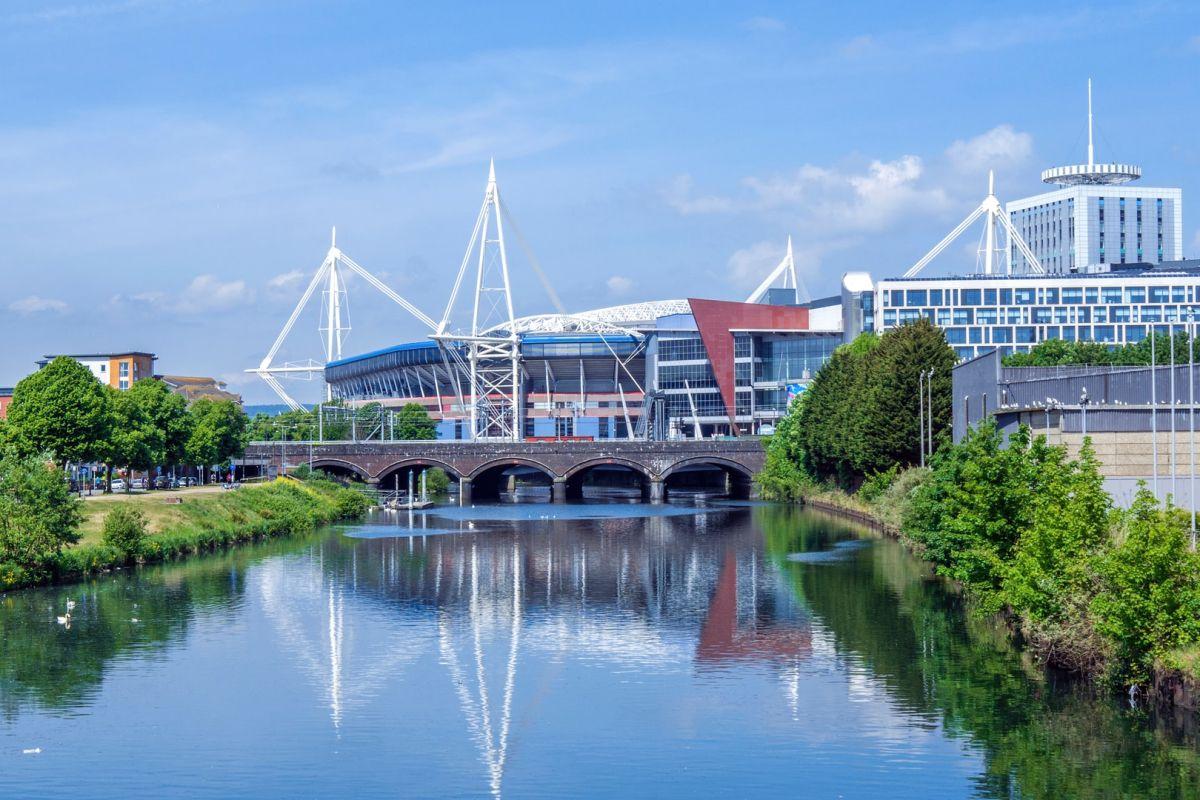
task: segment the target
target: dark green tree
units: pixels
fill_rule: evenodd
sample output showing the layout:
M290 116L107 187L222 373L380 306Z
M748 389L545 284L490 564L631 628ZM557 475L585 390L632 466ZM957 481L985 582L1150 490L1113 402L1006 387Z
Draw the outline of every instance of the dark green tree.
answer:
M0 458L0 561L17 565L24 569L35 570L43 568L47 560L61 551L62 547L79 541L77 529L81 519L81 501L72 494L62 472L43 458L35 456L21 456L10 448Z
M923 318L886 331L870 354L865 392L856 399L847 397L846 401L857 410L863 421L856 470L862 476L883 472L897 466L903 467L920 463L921 408L932 397L932 412L925 406L926 419L932 419L934 446L948 437L951 426L951 371L957 359L942 330ZM927 387L921 376L929 374L932 369L932 387Z
M153 426L162 434L162 449L159 462L164 465L182 464L185 460L186 446L191 434L193 419L188 411L186 400L183 396L173 391L161 379L145 378L135 382L127 393L133 397Z
M436 424L422 406L416 403L408 403L397 413L395 421L395 438L402 440L428 440L436 438Z
M61 467L70 462L88 462L101 460L105 454L112 423L112 397L86 366L70 358L61 355L41 369L18 382L8 412L9 435L24 452L32 454L49 453Z

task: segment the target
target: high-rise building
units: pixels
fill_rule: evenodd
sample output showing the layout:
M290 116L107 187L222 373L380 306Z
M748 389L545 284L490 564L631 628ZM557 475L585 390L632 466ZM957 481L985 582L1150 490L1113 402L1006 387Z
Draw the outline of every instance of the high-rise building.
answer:
M1093 265L1170 262L1183 259L1182 191L1178 188L1129 186L1141 177L1141 167L1127 163L1096 163L1092 129L1091 81L1088 85L1088 140L1087 163L1054 167L1042 172L1042 182L1060 187L1052 191L1006 203L1005 209L1011 222L1048 273L1081 272ZM1029 271L1026 257L1013 245L1011 255L1014 272Z

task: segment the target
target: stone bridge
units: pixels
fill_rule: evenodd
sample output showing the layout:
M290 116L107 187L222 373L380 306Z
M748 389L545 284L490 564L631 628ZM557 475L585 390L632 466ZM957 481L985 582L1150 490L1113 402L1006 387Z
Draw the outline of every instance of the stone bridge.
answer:
M582 495L582 486L589 473L599 468L607 470L624 469L634 474L650 502L663 502L671 486L679 486L698 473L718 470L725 474L728 489L735 497L750 497L753 477L765 463L762 441L752 436L726 440L632 441L438 442L429 441L353 442L255 442L248 445L244 462L274 469L309 464L314 468L357 476L371 484L389 486L398 474L438 466L459 482L462 501L497 497L507 473L520 472L549 482L555 502Z

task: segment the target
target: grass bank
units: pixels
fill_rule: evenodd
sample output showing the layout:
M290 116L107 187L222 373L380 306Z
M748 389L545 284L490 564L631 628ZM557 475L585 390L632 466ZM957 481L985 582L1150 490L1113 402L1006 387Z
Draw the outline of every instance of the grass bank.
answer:
M79 543L49 556L34 568L0 563L0 590L18 589L41 584L71 581L135 563L153 563L186 557L243 543L301 533L334 521L360 518L369 506L363 494L328 481L298 481L282 478L271 483L218 493L158 493L84 501ZM147 537L136 557L103 543L101 533L105 517L119 507L135 510L145 516ZM182 503L167 502L179 498Z

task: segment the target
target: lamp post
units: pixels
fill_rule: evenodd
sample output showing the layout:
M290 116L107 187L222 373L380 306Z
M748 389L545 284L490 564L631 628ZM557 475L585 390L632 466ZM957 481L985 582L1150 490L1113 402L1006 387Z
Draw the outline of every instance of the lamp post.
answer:
M1085 439L1087 436L1086 409L1089 402L1086 386L1083 387L1079 402L1081 411L1081 429L1082 435Z
M932 395L932 382L934 374L934 370L931 366L927 374L926 386L927 398L928 424L927 428L928 436L928 452L931 460L933 451L933 418Z
M1177 406L1176 383L1176 376L1174 322L1170 327L1170 379L1169 383L1170 391L1170 425L1171 441L1170 450L1171 484L1172 498L1178 498L1177 475L1177 457L1176 412Z
M919 372L918 387L919 415L919 434L920 466L925 467L925 433L924 394L924 384L925 372L923 370Z
M1157 429L1157 393L1156 346L1157 330L1152 325L1151 344L1151 398L1152 414L1151 418L1152 438L1152 482L1154 494L1157 502L1158 496L1158 452Z
M1189 478L1189 495L1191 510L1191 549L1195 552L1197 544L1197 527L1196 523L1197 511L1195 491L1196 452L1195 431L1195 361L1194 357L1195 317L1194 308L1190 308L1188 314L1188 339L1189 351L1188 355L1189 385L1189 429L1190 451Z

